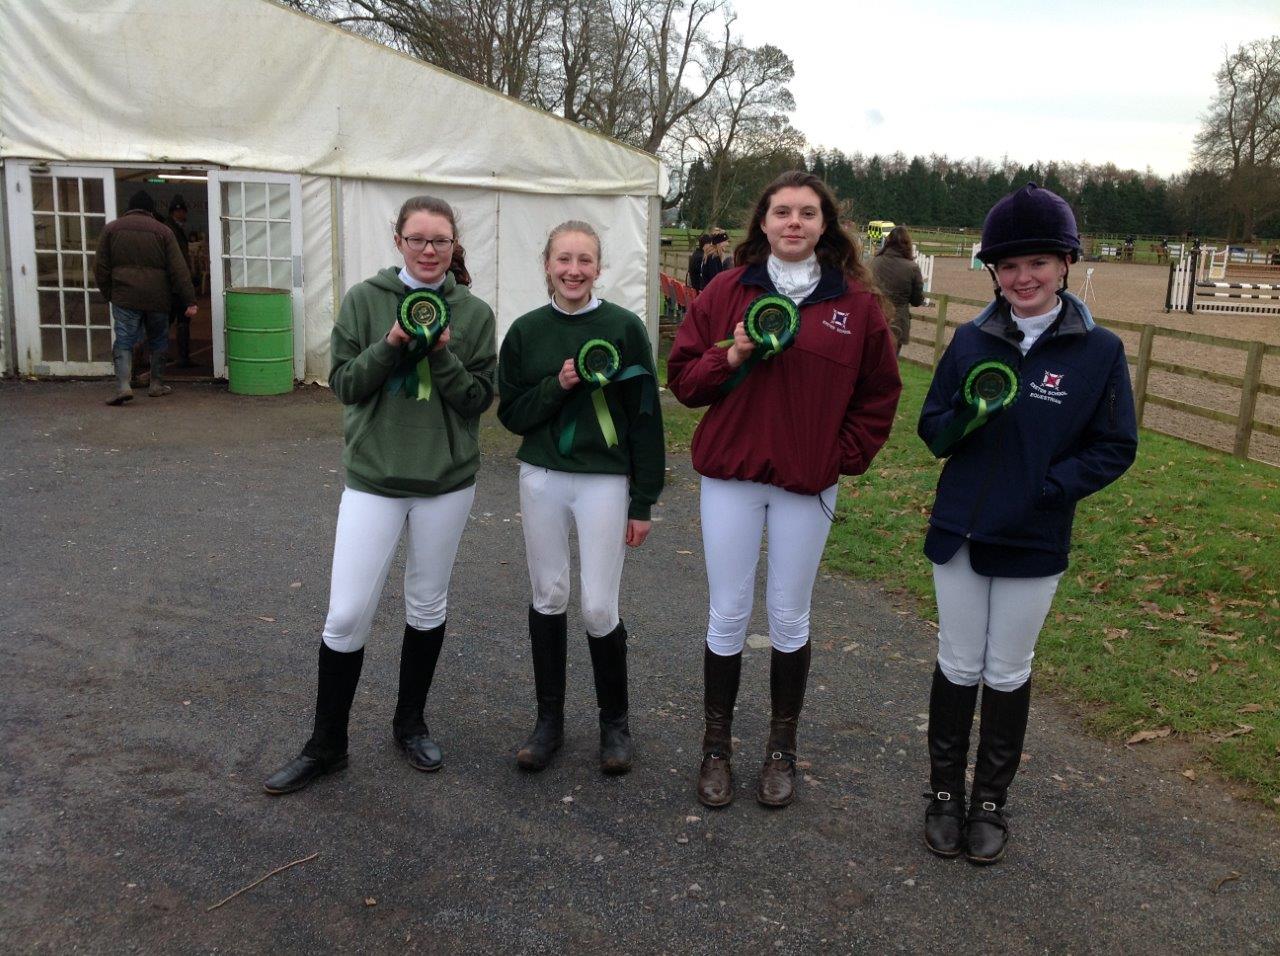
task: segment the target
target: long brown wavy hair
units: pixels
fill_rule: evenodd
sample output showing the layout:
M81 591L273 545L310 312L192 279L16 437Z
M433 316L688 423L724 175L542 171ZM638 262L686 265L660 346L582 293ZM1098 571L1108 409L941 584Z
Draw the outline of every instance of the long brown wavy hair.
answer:
M407 218L413 213L422 211L441 216L448 220L455 241L452 250L452 258L448 271L453 274L457 283L470 287L472 279L465 265L465 251L458 237L457 221L456 216L451 206L440 198L428 195L412 196L404 202L399 212L395 226L396 235L400 235Z
M765 190L758 201L748 225L746 238L735 250L734 261L737 266L766 262L771 250L761 225L770 207L772 196L780 189L808 187L818 195L824 228L814 249L820 263L826 267L840 270L848 279L858 282L868 288L874 288L875 284L866 265L862 262L860 245L840 226L838 206L833 193L819 177L801 170L792 170L781 174Z
M895 249L905 258L910 260L915 258L913 246L913 241L907 228L902 225L897 225L890 232L886 238L881 249L875 255L882 255L890 249Z

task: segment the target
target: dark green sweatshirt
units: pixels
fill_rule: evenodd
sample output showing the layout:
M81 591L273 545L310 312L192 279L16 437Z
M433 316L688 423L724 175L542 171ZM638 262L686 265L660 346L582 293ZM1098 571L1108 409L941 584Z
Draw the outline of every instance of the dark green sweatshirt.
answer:
M396 318L399 302L407 291L394 266L353 287L345 296L331 338L330 388L345 406L344 416L346 485L357 490L390 497L434 496L472 485L479 465L478 419L493 401L496 355L495 320L491 308L448 274L440 291L451 308L450 339L445 348L428 353L432 389L429 401L387 392L387 382L409 356L409 347L390 346L385 338Z
M665 454L661 415L654 378L642 377L605 385L604 392L619 441L614 448L607 447L588 394L589 386L580 384L568 392L561 388L557 376L567 358L573 357L588 339L603 338L617 346L624 368L639 364L653 374L654 363L646 328L635 314L603 300L595 310L578 315L565 315L549 304L519 317L507 332L501 349L498 380L500 397L498 416L506 428L524 437L516 456L526 463L558 471L628 475L630 479L629 519L649 520L651 505L657 500L664 483ZM558 451L560 414L570 401L576 404L576 437L571 455L565 456ZM641 413L642 389L650 391L652 411Z

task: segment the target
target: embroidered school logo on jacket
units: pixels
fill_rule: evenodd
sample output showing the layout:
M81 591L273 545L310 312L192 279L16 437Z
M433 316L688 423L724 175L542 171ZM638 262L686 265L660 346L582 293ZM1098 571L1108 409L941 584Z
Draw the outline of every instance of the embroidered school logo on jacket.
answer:
M825 326L842 334L853 334L847 327L847 322L851 313L837 311L833 309L832 317L823 322Z
M1065 373L1053 373L1047 371L1043 373L1042 381L1038 384L1033 381L1029 383L1028 395L1032 398L1051 402L1057 404L1062 404L1062 400L1069 394L1062 388L1062 383L1065 377Z

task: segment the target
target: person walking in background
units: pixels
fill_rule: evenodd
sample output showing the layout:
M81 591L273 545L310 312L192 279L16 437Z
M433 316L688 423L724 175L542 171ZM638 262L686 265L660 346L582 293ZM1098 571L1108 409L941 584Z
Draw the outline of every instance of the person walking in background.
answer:
M186 310L177 299L172 304L169 323L176 324L176 341L178 353L177 368L190 368L193 364L190 357L190 328L193 315L188 315ZM189 239L186 227L188 216L188 206L180 194L174 196L170 202L166 224L172 231L178 243L184 261L190 266Z
M1075 217L1064 199L1031 183L1000 200L986 215L979 254L995 280L995 299L973 321L959 328L938 364L921 413L917 432L937 457L945 457L923 549L932 563L939 619L938 650L929 701L930 802L925 815L925 843L933 853L988 865L1003 858L1010 831L1003 807L1020 762L1029 713L1031 668L1035 645L1067 562L1076 502L1115 481L1135 461L1137 430L1127 363L1121 339L1095 324L1086 304L1066 290L1069 265L1082 254ZM966 815L964 791L969 742L980 684L982 701L971 801Z
M444 759L424 720L424 708L444 639L448 589L455 557L472 505L479 462L479 417L493 401L496 358L495 321L491 308L472 293L452 207L434 196L416 196L401 205L392 240L403 261L354 286L344 297L331 337L330 389L344 406L344 463L346 474L335 534L328 612L319 649L314 731L299 755L265 780L264 791L275 796L301 790L319 777L347 767L349 715L377 605L402 534L408 532L404 595L406 620L401 647L398 697L392 721L393 739L413 769L438 771Z
M903 347L909 342L911 323L909 307L922 305L924 301L922 272L916 262L912 239L906 227L898 224L890 232L870 263L873 279L894 310L889 325L894 338L896 353L900 355Z
M631 769L633 750L628 719L627 631L619 615L619 594L626 547L639 547L650 533L650 511L663 487L665 455L652 352L646 327L637 315L595 296L594 287L602 266L600 238L591 224L570 220L553 228L542 253L550 302L516 319L504 338L499 365L499 420L520 437L520 503L532 597L528 615L537 708L535 729L516 754L519 767L530 772L544 770L563 741L567 646L567 608L570 592L570 525L576 526L580 563L581 612L591 657L599 714L601 771L622 774Z
M168 342L168 328L171 305L177 304L188 318L196 314L195 294L186 260L172 231L156 219L154 199L142 189L130 198L125 215L105 225L97 246L94 267L96 286L110 305L113 319L113 359L117 393L106 403L117 407L133 400L131 382L133 346L145 338L150 352L150 381L147 395L158 398L172 392L162 381Z
M705 246L709 241L709 234L703 233L697 239L696 244L689 256L687 277L689 286L699 292L702 287L702 270Z
M710 808L727 805L733 798L731 726L762 538L767 526L771 723L756 798L767 807L787 806L794 797L798 723L810 670L810 608L818 567L835 512L839 475L862 475L888 437L901 389L891 336L870 279L851 239L840 229L835 198L820 178L798 170L777 177L759 198L732 268L693 301L668 358L668 385L678 400L690 407L709 406L692 439L692 463L701 476L701 519L710 602L704 652L704 732L697 798Z

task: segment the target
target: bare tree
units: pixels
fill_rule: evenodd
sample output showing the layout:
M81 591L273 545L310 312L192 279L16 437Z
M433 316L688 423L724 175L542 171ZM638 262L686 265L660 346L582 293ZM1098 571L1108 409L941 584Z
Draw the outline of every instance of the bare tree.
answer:
M1230 238L1253 239L1256 223L1280 208L1280 36L1245 44L1226 57L1216 76L1218 89L1196 137L1196 158L1199 169L1221 173L1226 179L1231 210Z
M738 87L754 98L761 63L772 57L743 47L732 35L734 16L727 0L285 0L289 5L381 41L463 76L656 154L681 134L673 131L711 98L732 110Z
M734 160L745 154L771 154L785 150L800 151L804 145L803 137L790 126L787 115L795 109L794 100L786 85L794 78L794 67L790 58L780 49L767 45L754 49L739 48L734 54L737 68L720 80L709 95L683 121L686 138L696 144L710 178L710 218L717 221L725 217L730 199L736 192L733 176L740 167Z

